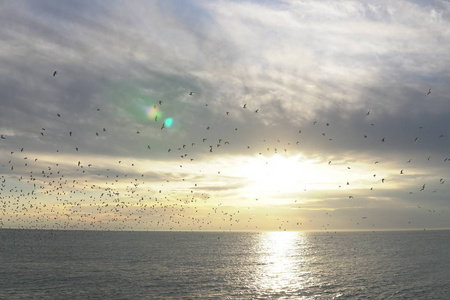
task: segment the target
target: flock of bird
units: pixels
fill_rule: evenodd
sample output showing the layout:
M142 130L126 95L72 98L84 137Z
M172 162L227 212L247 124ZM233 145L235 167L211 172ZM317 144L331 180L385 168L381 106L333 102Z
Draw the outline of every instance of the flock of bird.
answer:
M167 171L167 178L164 183L154 183L151 172L140 172L136 170L138 162L128 157L118 160L115 168L102 166L103 164L96 161L85 162L88 158L84 156L79 146L73 146L72 151L67 150L66 144L58 145L53 140L48 142L48 147L53 149L54 157L39 156L39 152L9 143L7 134L1 134L0 149L11 157L0 164L0 208L1 214L0 227L54 229L121 230L151 230L155 229L178 230L189 228L196 230L229 230L234 228L257 229L264 220L257 222L258 214L247 212L253 209L249 206L244 210L221 203L211 207L206 205L211 197L208 187L201 184L201 177L186 173L186 177L181 179ZM266 139L260 140L261 147L254 149L248 145L236 144L236 141L222 137L211 138L212 134L207 136L200 133L197 140L184 141L175 147L167 148L167 155L175 158L174 153L180 160L179 167L183 168L187 164L195 165L196 156L188 151L195 147L205 149L204 154L218 152L225 147L244 147L256 155L266 155L295 153L300 150L302 130L297 129L298 139L283 142L279 139L272 141ZM276 229L282 230L295 228L301 230L303 221L313 222L313 220L291 220L278 218ZM72 157L79 157L72 162L62 161L55 154L61 153L59 145ZM48 140L49 130L42 126L36 137L45 144ZM95 136L113 139L108 129L105 127L99 130L94 130ZM260 108L251 108L245 103L239 108L255 114L260 114ZM331 123L314 121L310 127L329 128ZM337 188L341 190L346 186L350 186L352 182L344 180ZM318 135L334 141L323 129ZM77 133L71 130L65 134L73 140ZM418 186L417 192L426 191L426 183ZM155 146L146 143L146 150L151 152ZM174 181L184 188L171 189ZM164 105L162 100L153 106L156 109ZM63 117L61 113L56 113L54 122ZM386 178L378 178L378 184L385 184ZM407 172L406 167L398 172L400 176ZM320 225L325 229L330 229L330 223ZM168 130L162 121L160 131ZM208 132L214 131L210 125L204 129ZM382 137L378 142L387 143L386 137ZM415 144L419 142L419 136L410 143ZM101 108L95 108L95 113L102 113ZM352 199L356 197L353 193L345 198ZM429 208L428 213L441 213ZM187 95L195 98L194 92L190 91ZM334 165L333 161L327 159L327 165ZM445 184L445 178L441 178L439 184ZM231 112L226 110L225 116L229 117ZM354 224L359 225L360 220L353 220ZM370 110L365 115L368 119L371 114ZM234 132L238 131L238 127L232 126ZM450 157L442 160L450 163ZM220 176L220 170L216 170L216 176ZM378 174L369 174L375 179ZM361 220L366 220L367 216L361 216ZM53 78L59 73L54 70ZM374 185L367 188L374 191ZM155 115L154 122L160 121ZM323 212L328 217L332 216L327 212ZM432 93L430 88L426 96ZM142 134L138 129L135 134ZM438 138L445 138L442 133ZM350 171L353 166L346 166ZM410 164L412 159L404 162Z

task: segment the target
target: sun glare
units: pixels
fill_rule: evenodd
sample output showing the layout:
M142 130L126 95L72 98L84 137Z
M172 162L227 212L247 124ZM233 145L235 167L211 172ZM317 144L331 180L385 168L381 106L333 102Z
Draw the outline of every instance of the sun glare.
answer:
M276 194L288 194L312 188L319 188L326 189L334 179L330 176L312 161L304 159L300 156L283 156L278 154L271 157L258 156L247 164L241 167L243 176L245 176L250 182L249 190L263 193L271 195Z
M313 279L308 273L301 269L308 264L307 257L308 240L304 234L299 232L267 232L260 235L260 241L257 250L260 255L261 268L259 273L256 277L256 286L263 294L269 292L279 293L286 292L286 288L289 287L294 290L301 290L305 283Z

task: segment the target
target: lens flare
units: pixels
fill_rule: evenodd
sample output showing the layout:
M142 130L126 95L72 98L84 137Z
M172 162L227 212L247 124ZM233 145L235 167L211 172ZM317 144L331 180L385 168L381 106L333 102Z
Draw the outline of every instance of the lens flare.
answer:
M165 121L165 127L170 127L172 125L173 121L173 119L171 118L167 118Z
M145 107L146 113L148 118L150 119L154 119L156 120L160 118L162 113L161 112L159 108L155 106L150 106L152 107Z

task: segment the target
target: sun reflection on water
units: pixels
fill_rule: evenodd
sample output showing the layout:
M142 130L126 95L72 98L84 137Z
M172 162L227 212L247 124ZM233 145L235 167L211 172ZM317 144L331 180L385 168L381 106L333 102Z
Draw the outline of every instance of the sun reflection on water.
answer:
M260 266L259 273L256 277L255 287L261 296L275 294L281 297L296 294L300 297L302 289L310 284L314 279L311 275L309 269L309 247L308 238L305 234L298 232L268 232L260 235L260 239L256 249L260 254Z

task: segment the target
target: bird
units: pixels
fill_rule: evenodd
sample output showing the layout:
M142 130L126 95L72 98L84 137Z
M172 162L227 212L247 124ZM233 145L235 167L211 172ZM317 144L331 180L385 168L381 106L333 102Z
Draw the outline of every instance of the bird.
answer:
M162 101L159 101L159 105L162 105Z
M191 97L193 94L192 90L189 94Z
M427 95L431 94L431 88L430 88L427 94Z
M370 109L366 114L367 117L370 113Z
M247 108L247 106L246 108L247 104L244 104L243 107L244 109Z
M2 133L1 138L2 139L6 139Z
M255 113L258 113L259 109L257 109L256 108Z
M53 73L53 77L55 77L57 73L57 71L54 71Z

